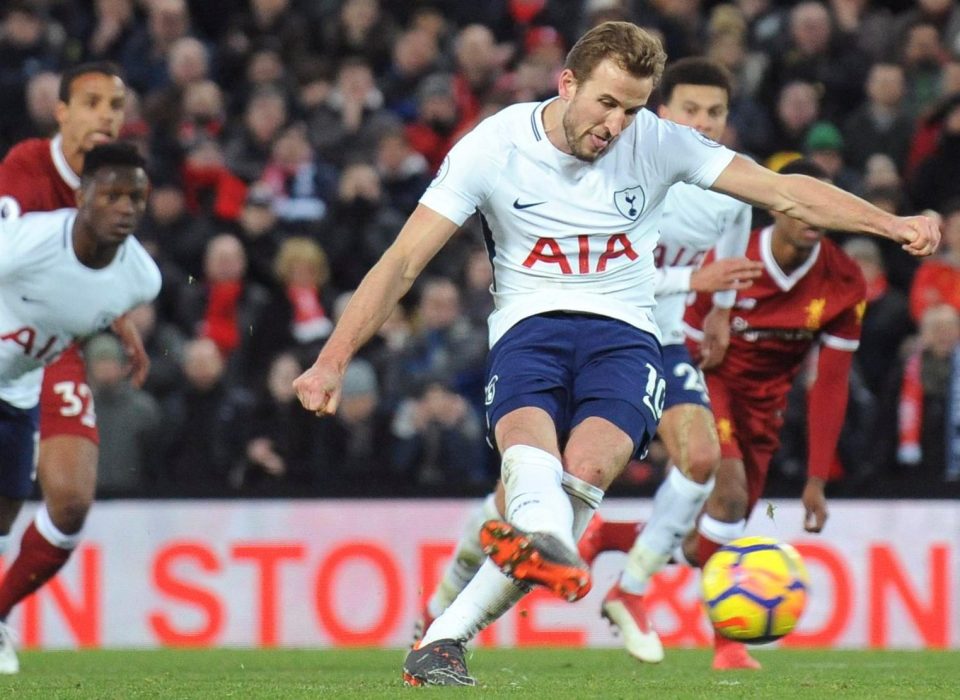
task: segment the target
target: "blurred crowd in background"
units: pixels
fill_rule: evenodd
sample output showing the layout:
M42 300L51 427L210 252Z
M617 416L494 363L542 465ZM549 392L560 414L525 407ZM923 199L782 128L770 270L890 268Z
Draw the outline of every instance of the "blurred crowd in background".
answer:
M0 156L20 139L54 134L59 69L82 61L109 60L121 65L129 90L123 138L135 141L149 158L153 185L147 218L138 236L155 256L165 276L159 301L133 312L153 363L144 388L131 387L119 343L110 335L94 337L85 350L101 433L100 496L455 496L487 493L500 468L487 444L482 402L491 270L478 222L471 220L435 260L401 307L348 369L338 415L321 420L300 409L290 383L314 358L362 276L391 242L452 144L481 119L514 102L552 97L566 52L583 30L609 19L631 20L661 36L671 59L704 54L727 67L736 80L725 144L775 168L802 153L823 165L837 184L894 213L937 212L945 235L939 255L919 263L891 245L855 236L840 240L865 271L869 299L832 493L850 496L941 496L960 492L960 8L951 0L481 0L5 0L0 11ZM796 382L769 493L795 496L805 476L805 390L811 378L807 372ZM611 494L651 494L665 465L656 447L644 461L633 462Z

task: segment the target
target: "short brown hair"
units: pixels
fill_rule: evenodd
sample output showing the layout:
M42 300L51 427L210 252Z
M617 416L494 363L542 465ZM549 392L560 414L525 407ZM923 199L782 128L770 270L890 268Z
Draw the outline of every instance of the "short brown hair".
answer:
M276 256L274 264L274 270L277 277L282 283L289 284L292 274L292 269L295 264L301 262L311 266L316 276L318 287L322 287L329 280L329 265L327 256L321 246L311 239L304 237L293 237L287 239L281 246Z
M633 76L643 78L652 78L655 86L659 82L667 57L659 39L631 22L617 21L609 21L601 23L584 34L571 49L566 58L565 68L571 70L577 81L582 82L589 78L598 64L607 59L611 59Z

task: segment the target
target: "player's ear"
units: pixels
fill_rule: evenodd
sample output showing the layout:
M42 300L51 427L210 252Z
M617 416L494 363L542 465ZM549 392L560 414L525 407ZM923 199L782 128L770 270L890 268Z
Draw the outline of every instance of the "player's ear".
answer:
M58 100L55 107L54 114L56 121L61 127L67 119L69 110L67 103L61 100Z
M572 99L575 95L577 87L577 81L572 70L566 68L562 70L558 79L558 93L561 98L568 101Z

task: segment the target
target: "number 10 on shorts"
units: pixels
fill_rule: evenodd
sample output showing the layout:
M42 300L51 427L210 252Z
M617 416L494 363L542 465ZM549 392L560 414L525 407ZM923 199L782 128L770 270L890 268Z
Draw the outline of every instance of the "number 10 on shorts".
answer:
M659 423L663 413L666 388L666 382L664 378L660 376L655 367L649 363L645 363L648 373L643 402L650 411L656 421Z

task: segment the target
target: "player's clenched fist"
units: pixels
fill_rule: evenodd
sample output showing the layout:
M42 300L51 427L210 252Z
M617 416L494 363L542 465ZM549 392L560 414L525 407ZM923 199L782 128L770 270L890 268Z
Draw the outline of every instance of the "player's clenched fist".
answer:
M906 217L898 217L895 221L893 232L893 238L902 244L902 248L909 253L916 256L927 256L933 254L937 249L940 239L940 230L937 221L930 216L921 215Z
M335 413L340 399L342 383L342 374L334 365L318 359L316 363L297 378L293 383L293 387L303 407L320 415L331 415Z

